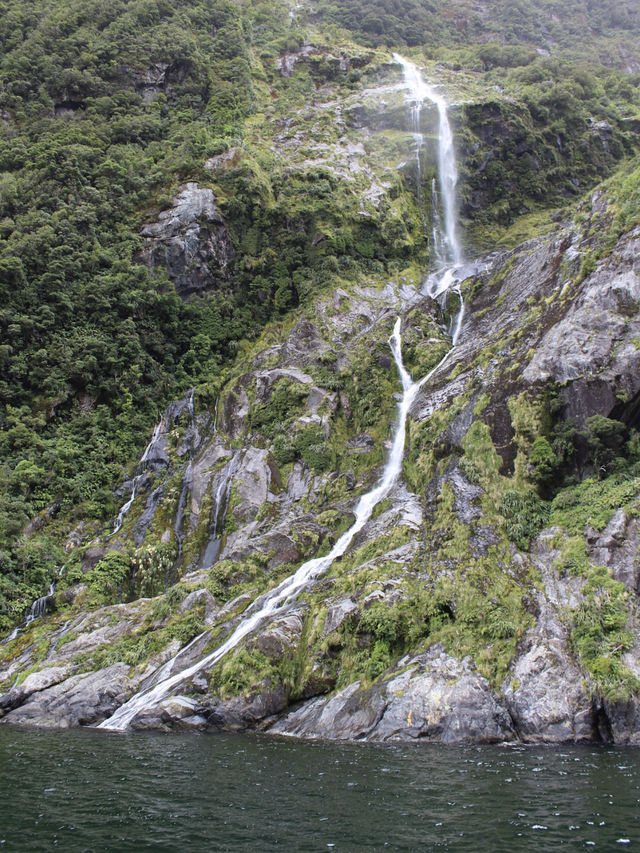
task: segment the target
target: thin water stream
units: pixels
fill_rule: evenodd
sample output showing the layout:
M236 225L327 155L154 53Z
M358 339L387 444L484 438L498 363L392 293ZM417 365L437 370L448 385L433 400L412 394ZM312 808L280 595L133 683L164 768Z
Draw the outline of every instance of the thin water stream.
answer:
M149 459L150 455L159 439L165 430L165 420L163 416L154 428L152 436L141 457L137 466L138 473L133 478L130 496L127 501L123 504L118 514L112 535L118 533L137 495L137 490L140 483L144 476L146 465Z
M419 127L419 112L427 99L437 105L439 116L439 154L438 159L445 229L441 242L446 248L446 260L450 263L429 279L432 295L436 297L453 288L458 294L460 306L452 331L452 347L436 367L418 381L414 381L405 367L402 357L401 318L397 318L389 342L402 385L402 394L398 404L398 414L389 455L380 480L374 488L360 498L354 510L355 522L336 542L327 555L307 561L271 591L260 597L249 607L232 633L217 649L188 667L160 680L152 688L138 692L97 728L123 731L128 728L135 717L143 711L156 706L163 700L177 691L199 672L216 664L247 636L282 612L309 583L324 573L336 559L344 555L356 536L369 521L376 506L388 496L400 476L404 453L407 416L419 390L449 358L458 340L464 316L464 306L458 282L457 269L462 264L462 252L457 235L455 217L457 171L453 144L445 100L425 83L419 70L415 65L396 55L396 59L402 66L417 127ZM170 672L177 656L163 668L163 672ZM229 463L232 468L236 457Z
M451 350L432 371L419 381L414 382L402 362L401 345L401 318L397 317L389 342L402 384L402 395L398 405L398 416L390 452L381 479L376 487L361 497L354 510L355 520L351 527L339 538L327 555L307 561L275 588L252 604L247 610L241 621L228 638L215 650L189 667L161 681L149 690L138 693L116 711L112 717L100 724L99 728L125 730L137 714L156 705L199 672L216 664L244 638L279 613L314 579L325 572L339 556L344 555L353 540L371 518L374 508L387 497L400 475L404 453L407 415L419 389L446 360Z

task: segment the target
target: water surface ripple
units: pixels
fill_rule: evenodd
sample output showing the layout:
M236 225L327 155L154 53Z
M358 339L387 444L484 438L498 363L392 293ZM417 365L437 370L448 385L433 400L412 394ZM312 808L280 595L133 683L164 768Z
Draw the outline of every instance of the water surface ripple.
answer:
M175 851L248 850L329 851L420 850L491 851L639 849L640 752L603 748L465 747L308 743L262 737L193 734L164 736L142 733L119 735L93 731L48 732L16 729L0 726L0 851Z

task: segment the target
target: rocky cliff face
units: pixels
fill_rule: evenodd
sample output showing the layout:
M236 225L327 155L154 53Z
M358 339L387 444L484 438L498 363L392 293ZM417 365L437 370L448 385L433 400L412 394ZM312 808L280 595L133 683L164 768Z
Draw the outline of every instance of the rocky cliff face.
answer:
M461 287L466 309L460 338L448 361L424 384L411 409L403 475L345 554L256 634L251 634L218 665L202 669L133 721L137 728L257 729L301 737L394 740L638 743L640 668L638 661L637 495L639 482L632 464L622 471L621 432L637 426L640 385L640 232L636 227L607 244L613 213L605 195L597 192L580 213L581 225L565 222L547 235L480 259ZM79 548L55 597L55 611L1 647L2 721L43 726L87 725L102 721L134 694L203 658L237 627L249 605L304 561L326 553L352 520L357 498L376 483L388 447L399 384L388 341L396 316L401 318L405 364L417 378L436 366L450 346L450 324L459 304L430 298L415 266L384 277L372 263L370 276L354 285L346 280L248 345L219 383L196 389L169 407L122 493L122 526ZM319 136L328 114L342 121L341 104L313 104L277 136L273 146L295 171L319 165L358 188L364 220L379 217L407 244L415 238L405 224L415 197L403 198L388 163L392 160L411 186L416 171L397 157L409 135L387 129L381 99L399 111L398 91L377 88L367 92L336 142ZM170 208L142 230L144 262L165 271L185 295L222 281L235 251L212 191L193 183L184 186ZM304 159L295 123L315 121L319 135ZM226 170L237 151L210 166Z
M486 258L485 271L466 282L467 315L460 342L446 366L433 376L414 405L404 479L361 533L350 552L292 603L289 610L210 672L204 671L134 723L139 727L258 728L305 737L557 742L599 740L636 743L637 694L608 697L577 646L575 616L587 605L592 566L605 566L625 590L624 617L635 636L634 610L638 592L634 480L622 507L610 505L576 531L559 523L539 532L525 551L507 539L499 498L528 477L526 453L536 429L536 394L551 379L560 386L559 397L579 425L594 415L609 416L638 395L639 232L627 233L587 277L576 276L585 248L583 232L566 228L507 254ZM395 377L386 342L394 316L402 315L406 359L419 373L443 351L445 316L414 282L399 280L335 292L244 360L210 407L197 397L193 413L187 401L169 411L146 462L145 483L120 532L101 546L115 552L129 540L163 542L171 560L147 567L147 590L162 589L172 570L182 579L164 595L89 610L106 558L58 599L58 613L6 647L0 677L9 689L1 700L6 721L61 726L100 722L135 691L168 674L167 663L193 633L201 638L168 665L175 672L221 641L253 599L303 560L326 550L349 519L357 496L376 479L393 416ZM609 664L623 667L632 685L637 668L634 643L610 654ZM578 569L566 557L568 539L586 555Z

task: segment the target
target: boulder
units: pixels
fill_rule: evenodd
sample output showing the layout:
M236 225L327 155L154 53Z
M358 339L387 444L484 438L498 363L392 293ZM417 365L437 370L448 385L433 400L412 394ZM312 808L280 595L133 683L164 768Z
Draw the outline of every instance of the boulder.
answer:
M530 648L516 660L502 689L502 699L511 716L518 735L525 742L559 743L574 742L586 742L597 738L593 720L592 704L584 682L583 674L572 659L565 644L558 641L550 640L532 644Z
M411 740L421 739L444 743L478 742L489 743L513 740L515 736L509 715L501 705L486 679L476 673L469 659L457 660L448 654L438 643L423 654L401 660L395 668L370 688L364 690L358 681L332 697L312 700L286 715L269 728L271 732L310 738L352 739L378 741Z
M135 684L129 677L131 668L123 663L118 663L98 671L77 675L34 693L18 708L2 719L2 722L46 728L65 728L89 725L100 722L108 717L134 693Z
M195 590L188 594L178 607L178 613L184 614L193 609L203 607L204 609L204 624L208 626L212 624L220 610L212 594L206 589L201 589Z

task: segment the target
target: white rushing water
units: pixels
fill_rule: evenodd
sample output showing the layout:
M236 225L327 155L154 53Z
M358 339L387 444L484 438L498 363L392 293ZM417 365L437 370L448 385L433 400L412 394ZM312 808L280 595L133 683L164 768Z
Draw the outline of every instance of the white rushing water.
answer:
M424 144L421 128L421 111L425 102L431 102L437 107L439 119L438 138L438 176L443 207L445 228L443 236L447 249L446 257L441 259L454 265L460 265L463 259L462 250L457 233L456 208L456 190L458 175L453 137L448 117L446 99L425 81L419 68L413 63L398 54L394 54L394 60L402 67L405 86L409 92L415 138L419 146ZM437 220L437 209L434 218L434 227ZM422 141L418 142L418 135Z
M185 648L163 667L160 680L152 687L135 695L97 728L124 731L140 712L155 707L201 671L216 664L247 636L282 612L311 581L324 573L336 559L344 555L356 536L369 521L376 506L388 496L400 476L404 454L407 416L419 390L449 358L459 337L464 315L464 304L460 293L457 267L462 263L462 254L455 230L455 188L457 175L454 150L444 99L427 86L416 66L396 56L404 71L407 84L418 109L426 99L437 103L440 117L439 152L439 168L447 168L446 180L440 179L445 205L445 233L442 237L448 248L448 256L452 265L431 276L427 282L428 293L436 298L453 289L460 295L460 307L452 329L452 347L438 364L423 378L414 382L402 361L401 317L397 318L389 342L402 385L402 389L391 447L381 478L374 488L360 498L354 510L355 522L336 542L327 555L307 561L276 587L253 602L229 637L213 652L177 673L168 676L178 656L184 654ZM190 645L205 635L201 633ZM230 463L230 469L234 466L235 456ZM221 485L229 478L222 478Z
M118 514L112 535L115 535L121 528L125 518L130 510L137 495L138 486L144 475L143 471L135 475L132 481L132 487L130 496L127 501L123 504ZM165 424L164 417L155 425L152 436L141 457L138 464L138 468L146 464L153 449L165 428Z
M219 475L219 482L215 490L211 512L212 525L211 530L211 536L203 554L200 564L201 569L209 570L218 559L224 533L224 527L233 481L242 452L237 450L233 454L231 459L224 467Z
M144 479L148 464L152 459L152 454L161 438L171 429L175 415L171 415L171 406L164 414L154 428L151 438L138 462L135 475L131 481L131 492L129 497L120 509L111 535L118 533L138 494L138 487ZM184 404L189 414L191 434L189 441L190 460L201 443L194 403L195 387L187 393ZM187 480L187 487L183 484L183 492L180 499L181 508L183 511L190 480L185 476ZM190 464L186 473L191 474Z
M361 497L354 511L355 520L352 526L339 538L326 556L312 559L301 565L298 570L251 606L240 623L224 643L211 653L188 668L160 682L148 691L135 695L112 716L98 727L124 731L139 712L156 705L171 693L173 689L186 682L200 671L215 664L231 650L237 646L241 640L279 612L312 580L326 571L338 557L344 555L357 533L361 531L370 518L376 505L386 498L399 477L404 453L407 414L420 387L438 367L419 382L413 382L402 361L401 348L401 320L398 316L395 323L393 333L389 341L402 384L402 394L398 407L398 417L390 453L381 479L375 488Z
M23 620L21 624L13 628L11 632L0 642L5 643L9 642L17 637L21 631L25 629L35 620L45 616L56 590L56 583L52 582L49 586L48 593L33 601L32 603L25 611ZM59 577L64 569L64 565L59 573Z
M174 532L178 545L178 552L175 563L176 566L182 555L184 534L182 529L185 511L187 506L187 498L192 488L193 482L193 468L194 458L200 446L201 438L199 431L194 402L195 387L187 393L186 404L190 421L189 425L190 436L188 432L189 459L181 478L181 489L174 524ZM214 421L214 435L215 433L215 419Z

